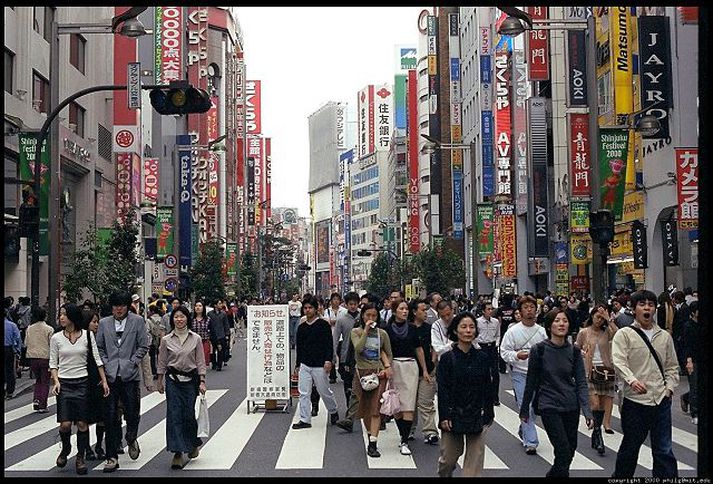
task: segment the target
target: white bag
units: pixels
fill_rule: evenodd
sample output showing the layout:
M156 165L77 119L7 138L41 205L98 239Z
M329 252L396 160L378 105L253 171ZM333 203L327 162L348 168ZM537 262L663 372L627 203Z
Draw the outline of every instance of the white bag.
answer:
M197 437L201 438L205 438L209 437L210 427L208 409L208 407L205 395L202 395L200 400L199 405L197 416L197 425L198 429L197 433Z

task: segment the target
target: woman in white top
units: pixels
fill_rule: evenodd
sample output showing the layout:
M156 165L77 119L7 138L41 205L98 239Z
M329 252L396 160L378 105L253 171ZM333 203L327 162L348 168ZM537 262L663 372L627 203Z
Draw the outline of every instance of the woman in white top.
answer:
M57 396L57 420L60 425L59 432L62 443L62 449L56 461L57 466L61 468L65 466L71 449L70 441L72 422L77 422L77 445L76 472L81 475L86 474L85 454L89 446L89 434L87 421L89 416L89 359L91 358L97 367L105 398L109 393L109 388L94 337L91 333L82 329L83 319L81 310L76 304L65 304L60 308L59 323L62 330L51 337L50 344L50 358L49 367L54 385L52 391L53 395Z

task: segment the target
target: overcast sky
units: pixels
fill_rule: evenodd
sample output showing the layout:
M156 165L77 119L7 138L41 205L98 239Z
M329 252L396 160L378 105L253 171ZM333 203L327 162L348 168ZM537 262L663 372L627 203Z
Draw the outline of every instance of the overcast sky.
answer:
M272 206L297 207L301 216L309 215L308 177L309 164L308 116L329 101L355 103L358 90L369 84L392 83L396 67L395 44L418 44L417 19L423 7L233 7L243 31L247 80L262 80L262 134L272 138Z

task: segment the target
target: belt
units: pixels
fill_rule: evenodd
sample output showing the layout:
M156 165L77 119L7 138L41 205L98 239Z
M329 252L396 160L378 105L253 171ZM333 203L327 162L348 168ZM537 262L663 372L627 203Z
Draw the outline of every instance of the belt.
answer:
M487 343L477 343L482 347L491 347L496 345L496 342L491 342Z

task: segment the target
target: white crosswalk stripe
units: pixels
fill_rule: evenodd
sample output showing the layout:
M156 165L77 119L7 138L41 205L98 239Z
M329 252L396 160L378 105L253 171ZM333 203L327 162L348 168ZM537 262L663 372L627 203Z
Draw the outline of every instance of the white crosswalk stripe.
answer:
M4 416L4 423L7 424L30 414L35 413L32 403L13 410L6 412ZM47 399L47 408L48 408L56 404L56 397L52 396Z
M382 457L375 458L367 455L367 464L370 469L416 469L417 467L413 459L412 455L402 455L399 448L400 436L397 427L393 421L386 424L386 429L379 431L378 437L377 448ZM368 446L368 439L367 430L363 420L360 420L362 428L362 435L365 452Z
M282 446L281 452L277 460L276 469L318 469L323 467L324 453L326 442L326 435L328 415L323 401L320 397L319 410L317 417L311 417L312 428L295 430L290 426ZM300 422L299 407L297 403L292 423Z

